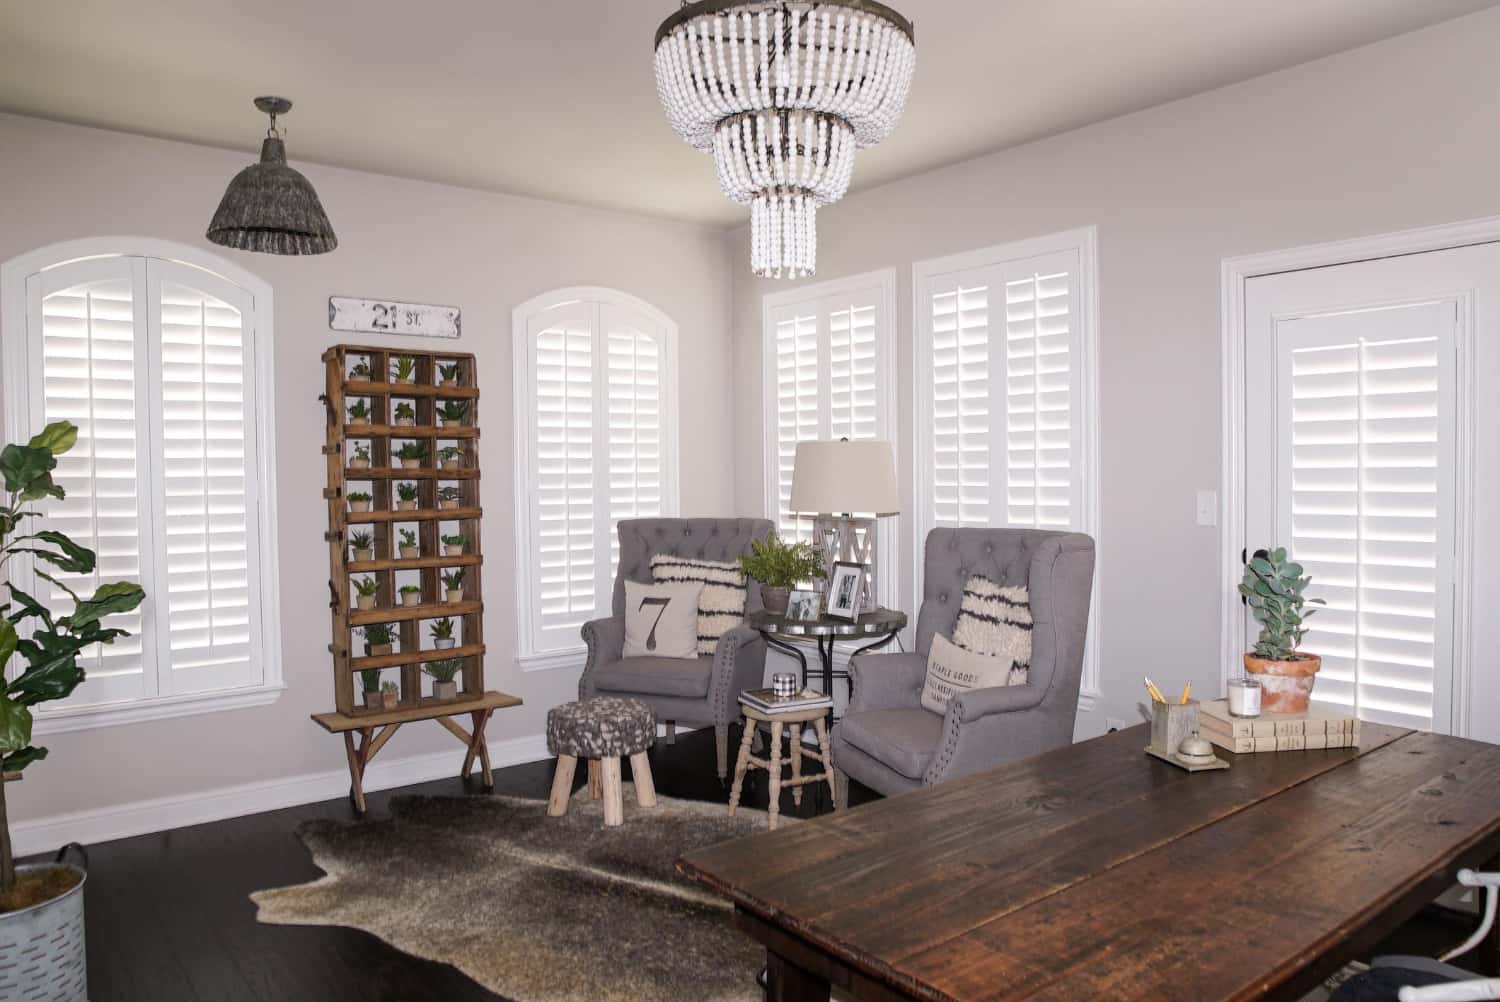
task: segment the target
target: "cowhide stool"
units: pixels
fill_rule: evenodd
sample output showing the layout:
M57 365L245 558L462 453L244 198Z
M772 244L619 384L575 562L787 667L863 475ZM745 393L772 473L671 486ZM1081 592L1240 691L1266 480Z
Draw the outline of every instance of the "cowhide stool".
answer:
M651 706L633 699L617 697L598 697L584 701L567 703L549 710L546 728L548 750L558 758L547 814L556 817L565 815L571 795L577 760L584 757L588 762L590 799L604 798L604 826L620 826L623 822L623 796L621 780L621 757L630 757L637 802L642 807L655 807L656 801L647 750L654 743L657 725L655 712Z

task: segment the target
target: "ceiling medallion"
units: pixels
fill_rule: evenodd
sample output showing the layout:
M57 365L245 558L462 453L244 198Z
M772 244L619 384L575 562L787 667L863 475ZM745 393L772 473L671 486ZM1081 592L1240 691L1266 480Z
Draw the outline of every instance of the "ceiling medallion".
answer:
M751 206L752 270L758 276L798 278L814 274L816 265L816 210L841 198L848 189L856 149L877 144L895 128L909 91L915 60L913 25L895 11L873 0L818 0L814 2L750 2L746 0L702 0L682 6L662 23L656 34L655 65L658 93L673 127L694 147L714 154L721 189L732 201Z

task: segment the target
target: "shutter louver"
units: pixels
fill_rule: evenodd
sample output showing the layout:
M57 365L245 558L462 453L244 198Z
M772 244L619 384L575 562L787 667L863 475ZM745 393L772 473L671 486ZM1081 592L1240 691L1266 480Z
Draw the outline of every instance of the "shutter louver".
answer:
M812 538L812 518L790 513L790 501L797 442L820 438L820 401L818 315L804 307L786 311L775 321L776 353L776 417L778 516L778 531L784 540Z
M981 526L989 524L991 425L989 286L946 282L930 297L931 345L932 508L936 524L948 526Z
M608 364L607 385L609 416L608 530L610 553L608 581L612 583L619 564L619 541L615 527L620 519L660 516L663 512L664 482L660 339L637 326L612 320L606 335Z
M1070 277L1067 273L1035 274L1006 282L1006 330L1007 344L1006 407L1007 524L1040 528L1064 529L1072 526L1071 503L1072 480L1070 446Z

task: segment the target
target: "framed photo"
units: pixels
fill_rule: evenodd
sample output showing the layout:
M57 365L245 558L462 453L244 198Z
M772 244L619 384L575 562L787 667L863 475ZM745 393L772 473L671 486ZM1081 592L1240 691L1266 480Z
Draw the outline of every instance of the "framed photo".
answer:
M822 595L819 591L803 590L793 590L790 594L787 613L787 619L797 621L817 621L821 616Z
M851 562L840 561L835 563L827 592L826 615L852 621L859 615L862 598L862 588L867 568L867 564Z

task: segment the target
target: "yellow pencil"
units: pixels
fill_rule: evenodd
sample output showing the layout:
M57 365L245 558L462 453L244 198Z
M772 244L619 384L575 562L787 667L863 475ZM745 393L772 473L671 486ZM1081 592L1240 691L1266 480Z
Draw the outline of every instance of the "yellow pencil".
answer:
M1145 685L1154 702L1165 703L1167 702L1157 686L1148 677L1144 677Z
M1185 686L1182 692L1180 703L1184 705L1189 701L1189 698L1192 687L1191 679Z

